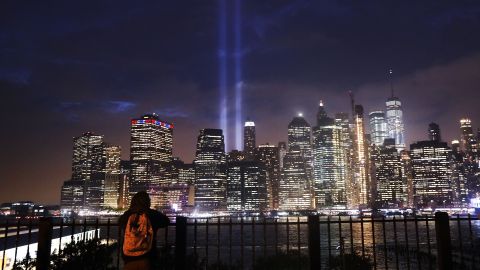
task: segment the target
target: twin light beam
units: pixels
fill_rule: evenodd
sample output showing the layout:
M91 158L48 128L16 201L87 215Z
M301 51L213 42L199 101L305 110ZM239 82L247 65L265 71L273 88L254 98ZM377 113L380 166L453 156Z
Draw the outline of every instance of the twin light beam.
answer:
M228 51L227 12L228 14L227 0L219 0L219 53L218 57L219 65L219 84L220 100L219 104L220 118L220 127L224 132L224 140L226 148L229 148L228 117L228 92L229 87L228 82L228 61L229 55ZM234 63L235 115L235 149L241 150L243 148L242 125L242 90L243 86L242 75L242 45L241 47L242 39L241 4L241 0L235 0L234 5L234 48L233 57Z

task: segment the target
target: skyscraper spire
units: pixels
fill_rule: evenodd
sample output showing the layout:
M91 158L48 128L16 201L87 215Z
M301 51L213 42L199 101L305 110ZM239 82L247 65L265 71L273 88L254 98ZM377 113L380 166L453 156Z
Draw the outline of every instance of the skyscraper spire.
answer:
M391 67L388 72L388 75L390 82L391 97L393 98L394 97L394 93L393 78L393 70Z

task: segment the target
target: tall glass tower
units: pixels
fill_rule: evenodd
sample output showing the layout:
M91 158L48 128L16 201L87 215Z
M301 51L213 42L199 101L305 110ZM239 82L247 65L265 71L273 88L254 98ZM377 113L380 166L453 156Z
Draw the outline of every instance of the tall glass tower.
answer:
M402 104L399 98L393 96L387 99L386 106L386 114L387 128L388 138L395 138L395 148L399 151L405 150L404 129L403 117Z
M227 183L225 148L223 133L221 129L201 129L197 140L196 157L194 162L195 170L195 202L201 211L226 210L226 181Z
M320 102L317 115L317 126L313 128L313 153L314 183L313 185L315 196L316 207L323 206L343 205L346 203L345 198L345 174L346 158L342 146L342 127L335 124L335 120L327 116L322 102Z
M368 204L370 199L369 164L369 157L368 146L365 135L363 109L362 105L355 105L354 110L355 110L354 121L355 128L354 135L354 142L353 146L354 152L354 184L355 196L352 202L354 206L364 206Z
M146 190L152 195L152 205L157 206L160 186L169 183L170 178L167 174L167 170L168 164L172 162L173 138L173 125L169 123L160 120L157 114L148 114L136 119L131 119L131 139L130 150L131 172L131 180L129 190L131 196L139 191Z
M292 147L298 147L301 153L305 160L306 164L307 173L307 177L309 181L312 179L313 171L312 147L311 132L311 127L309 123L304 119L302 114L300 114L290 122L288 126L288 148L289 152Z
M388 138L387 127L387 125L385 117L385 113L382 111L374 111L369 114L369 122L370 132L373 145L374 144L377 146L382 146L384 142L385 139Z
M244 151L247 159L252 159L254 155L254 151L256 146L256 140L255 123L252 121L247 120L244 125Z

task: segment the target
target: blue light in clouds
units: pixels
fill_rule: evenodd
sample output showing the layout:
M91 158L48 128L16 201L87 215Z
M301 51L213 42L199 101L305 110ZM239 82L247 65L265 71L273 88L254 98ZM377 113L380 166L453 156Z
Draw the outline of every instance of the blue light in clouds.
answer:
M220 100L219 104L220 118L220 127L223 131L224 137L224 141L226 148L228 145L227 118L227 22L226 15L227 11L226 2L228 0L219 0L219 23L218 21L219 33L218 47L219 53L218 57L219 65L219 88Z

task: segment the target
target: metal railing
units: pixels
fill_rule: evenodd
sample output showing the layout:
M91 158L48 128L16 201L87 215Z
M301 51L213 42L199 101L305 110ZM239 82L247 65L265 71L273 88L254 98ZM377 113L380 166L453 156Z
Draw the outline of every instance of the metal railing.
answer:
M360 218L349 216L319 216L274 218L247 218L243 217L190 219L179 217L168 228L160 229L157 235L157 245L161 254L160 259L163 266L177 269L235 267L242 269L260 268L270 257L274 260L280 258L289 261L298 269L327 269L335 263L341 262L341 268L350 269L344 262L349 255L370 262L372 269L480 269L480 222L477 217L467 216L449 216L445 213L437 213L435 217L403 217L399 216L376 218ZM110 249L113 266L119 269L123 266L121 255L121 234L116 219L53 220L49 217L37 221L17 221L0 224L0 270L10 269L14 262L35 257L37 269L48 269L51 254L59 251L68 243L94 238L101 239Z

